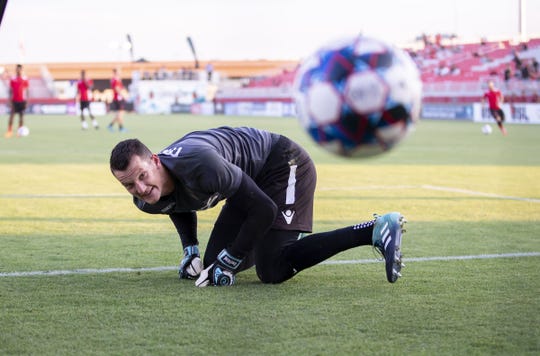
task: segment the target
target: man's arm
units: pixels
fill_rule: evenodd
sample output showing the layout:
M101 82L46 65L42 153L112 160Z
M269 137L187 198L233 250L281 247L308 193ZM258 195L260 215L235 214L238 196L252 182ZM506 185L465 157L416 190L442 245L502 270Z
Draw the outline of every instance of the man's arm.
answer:
M175 226L180 238L183 248L183 257L180 263L179 270L179 278L184 279L194 279L198 277L203 268L203 264L200 258L200 254L198 246L197 233L197 217L195 212L189 212L185 213L173 213L168 215Z
M169 216L175 227L179 235L183 248L189 246L198 244L197 233L197 216L195 212L188 212L184 213L173 213L169 215Z
M239 232L231 246L224 249L219 253L215 262L202 271L195 284L197 287L204 287L212 285L217 286L228 286L234 284L235 278L235 274L245 257L270 228L275 219L277 212L277 206L256 184L248 175L242 172L242 180L238 189L227 201L232 207L245 213L246 218L242 224Z
M235 256L241 258L245 257L254 247L257 241L267 232L274 221L277 213L277 206L266 193L265 194L247 174L242 173L242 180L237 192L226 201L233 207L244 212L246 217L236 238L230 248L229 252Z

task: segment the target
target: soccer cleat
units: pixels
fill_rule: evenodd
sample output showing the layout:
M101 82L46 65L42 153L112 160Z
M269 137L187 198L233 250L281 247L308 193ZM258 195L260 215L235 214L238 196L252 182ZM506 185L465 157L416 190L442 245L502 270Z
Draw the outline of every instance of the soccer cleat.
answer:
M8 132L7 130L4 136L6 138L11 138L13 135L13 133L10 129Z
M407 222L403 215L398 212L393 212L380 216L375 213L375 222L373 230L372 240L374 248L381 254L385 261L385 265L387 280L391 283L395 283L401 275L400 271L403 266L401 251L401 237L404 232L403 226Z

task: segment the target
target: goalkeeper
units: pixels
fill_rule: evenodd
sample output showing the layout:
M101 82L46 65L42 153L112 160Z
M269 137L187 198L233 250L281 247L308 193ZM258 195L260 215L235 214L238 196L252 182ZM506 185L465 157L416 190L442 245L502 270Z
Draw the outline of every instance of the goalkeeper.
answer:
M389 213L361 223L332 231L305 235L312 231L313 204L316 181L316 169L307 152L294 142L284 136L259 129L243 127L238 128L222 127L189 133L164 149L158 154L154 154L139 139L129 139L119 142L111 151L110 164L111 172L133 197L135 205L147 214L168 214L180 237L184 253L179 269L181 279L195 279L198 287L233 285L238 272L255 266L258 277L263 283L282 283L298 273L342 251L358 246L374 245L384 258L387 280L392 283L400 276L401 262L400 244L404 217L399 213ZM221 201L225 202L210 234L202 262L197 233L197 211L214 207Z

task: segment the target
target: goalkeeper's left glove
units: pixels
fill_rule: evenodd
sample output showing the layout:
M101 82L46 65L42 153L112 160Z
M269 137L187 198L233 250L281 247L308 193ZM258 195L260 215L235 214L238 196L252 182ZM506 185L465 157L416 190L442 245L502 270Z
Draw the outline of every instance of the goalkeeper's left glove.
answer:
M200 274L203 268L203 264L200 258L199 250L197 245L192 245L184 247L184 256L180 263L178 274L180 279L193 279L197 278Z
M217 286L229 286L234 284L235 280L235 274L239 267L243 259L232 256L225 248L219 254L215 262L201 272L200 276L195 283L196 287Z

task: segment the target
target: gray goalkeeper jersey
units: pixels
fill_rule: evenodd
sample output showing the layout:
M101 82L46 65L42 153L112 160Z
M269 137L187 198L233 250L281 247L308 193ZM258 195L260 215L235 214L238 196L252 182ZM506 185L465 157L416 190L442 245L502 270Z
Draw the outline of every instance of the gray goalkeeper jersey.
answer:
M274 145L278 140L280 135L257 129L244 127L236 128L224 127L214 129L192 132L173 143L161 151L158 155L162 163L170 172L175 181L175 191L169 196L163 197L156 204L148 204L136 198L133 199L138 208L148 213L159 214L167 214L203 210L215 206L218 202L231 196L236 192L242 179L242 171L255 180L263 167Z

